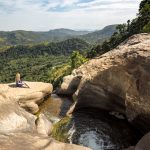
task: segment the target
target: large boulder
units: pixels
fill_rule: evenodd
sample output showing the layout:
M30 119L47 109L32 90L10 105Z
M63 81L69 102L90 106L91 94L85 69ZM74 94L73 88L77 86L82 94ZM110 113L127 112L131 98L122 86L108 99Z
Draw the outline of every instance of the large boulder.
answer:
M29 105L31 109L31 104L37 104L36 105L36 106L43 101L44 97L52 93L52 85L50 84L43 83L27 82L27 84L31 87L29 88L16 88L14 84L0 84L0 149L3 150L44 150L71 150L69 149L76 150L91 150L91 149L84 147L72 144L61 143L61 142L56 141L49 136L53 127L51 122L48 121L46 117L42 114L40 114L36 116L28 112L20 106L26 107L29 111ZM35 109L33 105L33 109Z
M9 132L24 131L36 131L36 127L35 122L37 118L37 117L29 113L23 109L24 108L25 108L30 111L30 112L35 113L39 110L38 104L42 102L45 96L46 96L52 93L52 85L47 83L37 82L26 82L29 86L31 88L17 88L14 83L8 84L0 84L0 132L3 133ZM22 109L20 106L24 107Z
M127 149L125 150L149 150L150 148L150 132L148 133L142 137L138 143L137 143L135 147L130 147Z
M39 114L38 119L36 121L37 132L40 134L46 135L50 135L52 131L53 127L52 123L48 120L44 114Z
M143 138L139 141L135 147L135 150L149 150L150 148L150 131L149 133L142 137Z
M27 110L32 113L35 114L39 109L38 105L42 102L43 102L44 98L52 93L53 88L51 84L47 83L39 82L24 82L31 88L20 88L16 87L14 83L6 84L0 84L0 89L3 89L3 91L6 91L9 98L10 96L11 100L12 98L19 103L19 105Z
M56 90L56 93L59 95L63 95L72 96L75 92L76 91L78 86L80 82L81 77L77 75L77 76L73 74L74 75L69 75L64 77L63 79L63 83L62 83L60 88Z
M42 135L37 134L23 133L15 133L11 134L1 134L0 137L0 149L3 150L90 150L92 149L88 148L85 147L72 144L61 143L61 142L56 141L49 137L46 137Z
M96 58L91 60L74 71L76 72L72 74L74 77L78 76L82 76L80 83L77 90L74 94L77 100L77 103L75 109L86 107L94 107L107 110L109 111L118 112L126 115L129 121L139 128L144 133L150 130L150 34L139 34L131 37L120 45L115 49Z
M36 117L33 115L27 112L22 108L21 108L15 100L16 99L10 99L7 95L7 93L3 92L4 93L0 93L0 134L3 133L17 132L19 131L26 132L24 131L33 132L37 129L36 128L35 123Z

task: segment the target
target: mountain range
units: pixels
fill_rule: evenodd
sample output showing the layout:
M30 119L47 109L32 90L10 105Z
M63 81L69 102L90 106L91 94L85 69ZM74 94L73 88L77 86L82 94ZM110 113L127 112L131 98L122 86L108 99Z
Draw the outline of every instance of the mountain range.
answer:
M24 30L8 31L0 31L0 45L1 47L4 46L21 45L34 44L45 42L58 42L72 38L79 38L89 43L95 43L98 41L102 41L102 42L106 39L108 39L115 31L116 33L116 25L110 25L103 28L103 29L92 32L90 31L77 31L69 29L63 29L65 28L51 30L46 32L25 31Z

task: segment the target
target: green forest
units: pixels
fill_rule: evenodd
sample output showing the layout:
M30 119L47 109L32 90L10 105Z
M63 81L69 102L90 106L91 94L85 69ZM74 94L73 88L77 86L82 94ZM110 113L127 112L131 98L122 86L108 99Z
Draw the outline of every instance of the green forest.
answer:
M65 75L69 74L75 68L86 61L84 59L85 52L89 49L90 49L90 45L82 40L78 39L69 39L64 41L56 43L44 43L36 45L21 45L9 47L5 47L1 49L0 56L0 81L1 83L5 83L14 82L15 75L18 71L22 76L23 81L24 80L31 81L35 81L52 82L54 85L54 87L58 85L62 81L62 77Z

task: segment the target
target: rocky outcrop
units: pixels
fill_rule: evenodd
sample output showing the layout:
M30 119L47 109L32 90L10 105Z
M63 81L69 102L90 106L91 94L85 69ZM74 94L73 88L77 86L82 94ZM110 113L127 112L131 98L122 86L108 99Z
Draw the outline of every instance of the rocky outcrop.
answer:
M47 83L35 82L26 82L29 86L31 88L16 88L14 83L12 84L0 84L0 149L3 150L41 150L71 150L69 149L76 150L91 150L88 148L71 144L67 144L56 141L49 136L51 132L53 127L52 123L48 121L46 117L43 114L33 115L35 113L39 110L38 105L43 101L44 97L52 93L52 85Z
M144 136L137 144L135 147L135 150L149 150L150 148L150 132Z
M16 88L14 83L10 84L0 84L0 131L1 133L21 131L36 131L36 128L35 121L37 118L37 117L29 113L23 109L24 108L27 108L25 109L30 110L30 112L35 113L39 110L38 105L40 103L41 103L45 96L52 93L52 86L51 84L36 82L27 82L27 84L31 87L29 88ZM32 109L29 107L32 102ZM24 107L22 108L20 106L22 106Z
M74 94L77 89L78 86L80 82L81 77L80 76L76 76L74 73L73 75L69 75L64 77L63 79L63 83L62 83L60 88L57 90L56 91L57 94L60 95L65 95L70 96Z
M86 148L82 146L78 146L73 144L68 144L59 142L52 139L53 138L43 136L38 134L24 133L12 133L14 134L2 135L1 133L0 138L0 149L3 150L91 150L90 148Z
M72 73L72 80L78 77L82 77L78 87L74 95L76 96L77 102L75 109L86 107L94 107L120 113L125 114L129 121L133 123L137 127L144 133L150 130L150 78L150 44L149 46L150 40L150 34L139 34L131 37L125 41L119 46L115 49L88 62L80 67ZM68 84L67 87L71 87Z
M150 148L150 132L148 133L144 136L143 136L139 142L137 143L135 147L131 146L133 147L129 147L129 148L125 150L149 150Z
M7 94L3 92L4 93L0 93L0 134L4 133L17 132L21 131L24 132L34 132L36 129L35 123L36 117L29 113L24 110L23 108L19 107L18 103L12 98L11 100L7 95Z
M2 92L7 92L7 96L11 98L12 100L12 98L17 102L18 102L20 106L24 108L28 111L34 114L37 112L38 112L39 108L38 105L43 101L46 96L51 94L53 89L52 85L48 83L38 82L24 82L31 88L17 88L14 83L8 84L2 84L0 85L0 89L2 89Z
M49 121L48 120L44 114L39 114L39 116L36 122L37 132L44 135L50 135L52 131L53 127L53 124Z

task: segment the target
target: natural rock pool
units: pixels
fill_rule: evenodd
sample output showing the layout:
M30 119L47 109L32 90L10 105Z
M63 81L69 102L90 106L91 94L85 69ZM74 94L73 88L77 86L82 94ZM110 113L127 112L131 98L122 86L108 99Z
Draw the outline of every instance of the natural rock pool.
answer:
M137 134L138 132L134 130L130 124L125 120L118 119L115 117L108 114L107 112L95 109L89 108L85 108L74 113L71 119L69 119L67 124L65 124L65 131L67 128L68 137L67 135L68 141L67 139L68 142L88 147L94 150L122 150L125 148L127 148L132 145L135 145L139 139L139 134ZM56 122L61 118L63 118L68 110L72 104L72 100L69 98L62 97L64 98L62 98L55 95L53 95L41 105L41 112L45 114L50 120Z

